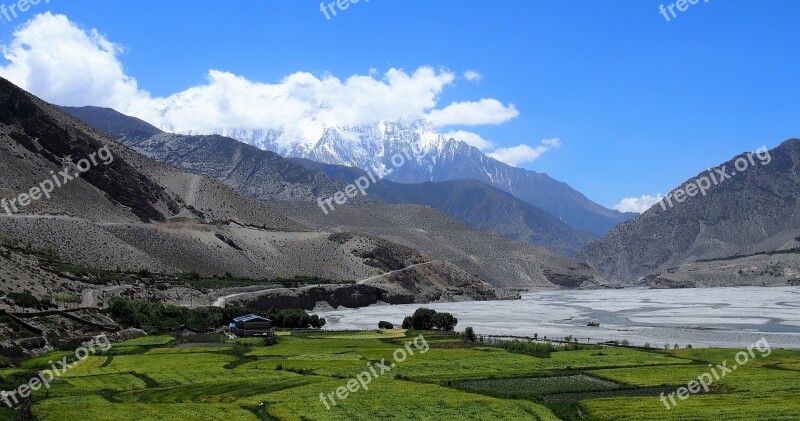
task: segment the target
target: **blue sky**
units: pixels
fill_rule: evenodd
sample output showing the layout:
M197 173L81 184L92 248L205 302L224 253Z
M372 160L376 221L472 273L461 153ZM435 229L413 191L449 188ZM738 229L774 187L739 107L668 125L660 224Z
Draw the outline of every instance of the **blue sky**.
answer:
M735 155L765 145L771 148L788 138L800 136L800 31L796 22L800 12L800 2L785 0L765 2L726 0L700 1L668 22L659 12L660 1L640 0L605 2L561 1L420 1L362 0L328 21L320 11L320 2L302 0L214 2L209 1L129 2L51 0L49 4L40 3L9 23L0 15L3 44L14 41L14 28L40 13L62 14L85 31L96 28L104 38L125 48L116 55L126 75L154 96L165 97L205 83L211 68L259 82L277 83L295 72L308 72L319 77L328 73L342 79L375 71L380 76L393 67L411 73L423 65L450 72L458 77L436 96L440 108L457 101L477 101L489 97L517 110L519 115L502 123L452 127L474 132L504 148L524 144L536 147L543 139L559 138L562 145L521 166L561 179L603 205L611 207L623 198L667 192L688 178ZM474 69L483 77L475 82L464 79L463 72Z

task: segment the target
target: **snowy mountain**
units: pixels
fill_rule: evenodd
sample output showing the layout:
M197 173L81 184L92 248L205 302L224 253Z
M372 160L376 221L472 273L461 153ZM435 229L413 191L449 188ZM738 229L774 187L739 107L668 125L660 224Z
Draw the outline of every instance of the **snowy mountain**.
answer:
M616 225L631 218L635 214L625 214L600 206L566 184L543 174L511 166L487 156L478 149L460 141L445 138L431 123L422 120L412 121L399 120L357 126L325 128L317 140L307 134L257 130L221 130L215 133L242 141L263 149L274 151L286 157L304 158L328 164L352 166L398 183L413 183L469 179L479 180L508 192L527 202L539 207L572 227L602 236Z
M304 158L328 164L352 166L395 181L402 177L408 178L407 182L435 181L433 171L440 156L446 156L446 149L455 150L460 142L446 139L429 123L420 120L411 122L402 121L392 122L383 122L369 125L340 127L324 129L320 137L311 140L299 133L291 133L268 130L253 130L231 129L219 130L213 133L233 138L260 148L276 152L287 157ZM391 158L398 154L393 163Z

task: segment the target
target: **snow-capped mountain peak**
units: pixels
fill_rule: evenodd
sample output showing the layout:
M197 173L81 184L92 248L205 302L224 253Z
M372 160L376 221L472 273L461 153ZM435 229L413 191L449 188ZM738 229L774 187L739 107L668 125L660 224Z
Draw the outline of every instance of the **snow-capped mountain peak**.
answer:
M329 164L357 167L383 177L390 177L401 167L410 165L418 176L411 181L432 181L431 172L444 151L455 148L450 144L458 141L447 139L441 135L432 123L422 120L398 120L396 121L384 121L358 126L327 127L323 129L322 134L318 139L309 138L303 134L277 130L222 129L214 133L239 140L262 149L274 151L287 157L305 158Z
M565 184L546 175L508 165L490 157L468 143L444 137L431 122L421 120L395 120L355 126L330 127L288 131L256 130L221 130L216 133L237 139L263 149L270 150L291 158L304 158L327 164L356 167L382 178L401 183L415 183L464 179L474 179L499 188L543 209L571 226L600 235L629 216L600 206Z

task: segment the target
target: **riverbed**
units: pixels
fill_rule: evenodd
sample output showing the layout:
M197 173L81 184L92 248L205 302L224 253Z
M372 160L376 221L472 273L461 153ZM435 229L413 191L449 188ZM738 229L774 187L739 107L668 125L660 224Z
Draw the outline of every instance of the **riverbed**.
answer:
M315 313L327 319L326 329L334 330L353 329L375 329L381 320L389 321L399 328L404 317L412 314L416 308L425 307L452 313L458 320L457 331L471 325L478 335L504 335L557 338L570 336L593 342L600 341L626 340L635 345L649 344L655 347L691 345L697 347L745 347L764 337L773 347L800 349L800 287L734 287L661 290L642 289L592 290L565 290L524 293L520 300L399 305L376 305L355 309L342 308ZM600 327L588 327L589 322L599 323Z

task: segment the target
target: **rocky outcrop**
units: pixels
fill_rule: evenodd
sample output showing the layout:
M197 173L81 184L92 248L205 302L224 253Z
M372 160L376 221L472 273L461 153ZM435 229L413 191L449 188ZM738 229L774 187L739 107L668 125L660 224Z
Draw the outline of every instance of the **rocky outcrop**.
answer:
M280 288L249 294L244 294L229 302L237 302L257 309L284 308L301 308L310 310L320 305L336 308L341 306L351 308L363 307L378 303L399 304L468 301L480 301L504 299L520 299L518 293L492 286L450 264L436 261L429 261L367 280L362 284L309 286L300 288Z
M730 286L759 286L796 285L800 284L800 250L788 250L784 252L769 253L688 263L643 278L633 285L648 286L652 288L684 288Z
M299 308L311 310L320 302L325 302L333 308L341 306L351 308L365 307L380 302L392 304L407 304L415 302L413 295L406 295L396 294L368 285L352 285L338 286L327 285L323 286L315 286L293 289L277 289L260 293L256 296L249 298L244 298L236 301L249 307L262 310L288 308Z
M596 282L595 277L591 275L588 265L582 264L587 270L583 273L573 273L557 272L548 269L544 271L544 274L547 279L554 284L564 288L570 288L591 287L601 285Z

